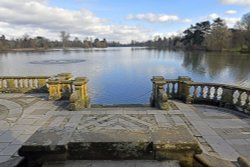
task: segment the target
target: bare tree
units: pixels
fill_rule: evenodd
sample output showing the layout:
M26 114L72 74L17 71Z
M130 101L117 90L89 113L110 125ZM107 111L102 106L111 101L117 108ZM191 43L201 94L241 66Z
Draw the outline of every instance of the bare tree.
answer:
M207 49L212 50L223 51L221 50L229 48L231 42L231 38L232 36L231 32L227 27L225 21L219 18L217 18L216 20L215 18L213 25L212 23L212 28L211 32L207 35L206 35L204 43L207 48Z
M243 31L245 39L245 43L249 52L250 52L250 13L248 13L244 15L243 16L240 22L240 27Z
M65 48L70 37L70 34L64 31L62 31L61 30L60 35L62 42L63 48Z

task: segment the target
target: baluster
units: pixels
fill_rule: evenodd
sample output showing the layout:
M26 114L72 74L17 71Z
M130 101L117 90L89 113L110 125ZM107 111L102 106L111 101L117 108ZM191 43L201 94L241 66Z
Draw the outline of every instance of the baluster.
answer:
M207 93L207 98L210 99L211 97L210 98L211 94L211 87L210 86L206 87L208 88Z
M177 81L176 85L177 83L176 90L177 88L176 93L178 96L179 94L179 83Z
M18 89L21 89L21 79L17 79L17 85Z
M14 83L16 90L18 87L18 79L14 79Z
M175 83L173 83L172 86L172 95L176 94L175 93Z
M31 83L31 88L34 88L35 86L34 79L30 79Z
M214 95L213 99L216 100L218 100L218 96L217 98L218 94L218 88L220 87L215 86L214 89Z
M38 79L35 79L35 88L39 88L38 84L39 86L38 82Z
M242 102L242 94L243 92L238 90L239 94L239 95L237 99L236 105L241 106L242 105L241 100Z
M194 85L194 89L193 96L195 98L197 98L197 88L199 87L195 86Z
M250 92L245 93L247 94L246 102L245 105L247 109L250 105L249 102L250 102L249 97L250 99Z
M37 87L36 83L36 79L32 79L33 85L32 89L33 87L34 89Z
M201 89L200 92L201 90L200 94L200 98L204 98L204 86L200 86Z
M28 88L32 88L32 80L30 79L28 79Z
M22 85L23 89L26 88L26 79L22 79Z

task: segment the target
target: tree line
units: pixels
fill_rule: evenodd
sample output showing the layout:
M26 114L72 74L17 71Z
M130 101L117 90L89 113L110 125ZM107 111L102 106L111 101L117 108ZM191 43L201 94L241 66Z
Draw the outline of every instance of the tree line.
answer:
M181 49L194 50L222 51L228 50L233 51L250 52L250 13L246 13L248 14L243 15L242 19L235 24L234 28L228 28L224 19L216 18L211 24L210 21L205 21L199 22L194 25L192 25L183 32L182 35L174 36L168 38L164 37L157 36L154 40L149 40L145 42L141 42L131 41L130 46L146 46L152 48L158 48L162 49L167 48Z
M84 40L80 40L77 36L72 40L70 40L70 34L64 31L60 31L60 39L62 40L50 40L44 37L40 36L35 37L33 38L26 34L24 34L21 38L11 39L7 39L4 34L0 36L0 51L16 50L29 49L41 49L60 48L64 48L69 47L74 48L92 48L94 47L99 48L103 48L108 47L108 43L105 38L101 40L97 38L94 39L90 38L85 38Z
M50 40L44 37L39 36L32 38L26 34L20 38L12 39L6 39L4 35L0 36L0 51L4 51L18 49L38 49L61 48L71 47L86 48L94 48L92 47L101 48L109 47L132 46L143 46L151 48L155 48L164 49L168 48L179 49L193 50L224 51L228 50L233 51L250 52L250 13L244 14L241 20L235 24L234 28L228 28L224 19L219 18L215 19L212 23L209 21L205 21L199 22L194 25L192 25L188 28L180 35L169 37L170 38L157 36L153 39L155 40L150 40L143 42L132 41L128 44L122 44L118 42L108 42L105 38L101 40L89 38L82 40L76 37L72 41L70 38L70 34L64 31L60 31L60 40Z

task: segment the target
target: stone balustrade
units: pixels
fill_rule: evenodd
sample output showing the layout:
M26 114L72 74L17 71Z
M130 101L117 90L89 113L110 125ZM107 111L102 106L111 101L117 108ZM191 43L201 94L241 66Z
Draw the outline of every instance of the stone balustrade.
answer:
M188 77L180 77L174 80L165 79L162 77L153 77L152 81L153 87L153 92L151 98L151 105L161 109L165 109L160 106L167 106L167 100L162 101L162 97L166 92L167 98L164 99L178 99L183 101L186 103L199 103L215 105L223 107L231 108L236 109L242 111L246 113L250 113L250 89L242 87L230 85L213 83L194 82Z
M88 95L88 91L87 84L88 80L84 77L78 77L74 79L71 73L61 73L52 77L46 76L27 76L23 77L17 76L6 76L0 77L0 93L49 93L48 100L60 100L62 99L70 101L70 110L79 110L83 108L90 107L90 99Z
M20 93L39 92L48 92L47 81L50 77L48 76L29 76L25 77L17 76L0 76L0 92L3 93Z

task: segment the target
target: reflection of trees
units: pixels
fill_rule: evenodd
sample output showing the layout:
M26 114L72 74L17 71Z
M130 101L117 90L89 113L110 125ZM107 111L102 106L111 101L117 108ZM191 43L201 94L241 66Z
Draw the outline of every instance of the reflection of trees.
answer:
M186 52L184 56L183 63L182 65L186 68L190 70L195 73L202 74L205 72L205 68L203 63L204 57L204 55L200 52Z
M222 72L228 70L230 71L229 75L233 78L238 81L241 81L248 78L250 73L250 66L249 64L250 60L250 56L245 54L229 53L216 53L212 52L208 53L200 52L188 52L187 54L186 52L183 61L183 66L193 72L198 73L207 72L211 78L218 78L219 74L220 76Z

